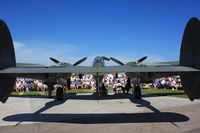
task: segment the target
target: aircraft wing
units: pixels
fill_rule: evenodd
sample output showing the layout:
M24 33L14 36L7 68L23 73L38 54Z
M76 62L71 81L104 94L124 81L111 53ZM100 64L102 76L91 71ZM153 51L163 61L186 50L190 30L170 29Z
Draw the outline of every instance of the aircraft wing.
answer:
M107 73L113 73L130 72L200 72L200 70L189 67L181 66L136 66L132 67L128 66L106 66L108 67L98 68L98 72Z
M179 64L179 62L177 61L172 61L168 62L143 62L139 64L150 66L178 66Z
M97 72L97 69L93 67L89 67L85 66L87 67L72 66L63 67L57 66L50 67L40 66L28 66L24 67L12 67L1 70L0 69L0 74L19 74L17 73L24 74L33 74L50 73L90 73Z
M98 67L80 66L76 66L58 67L48 67L40 66L37 66L33 67L12 67L0 70L0 74L19 74L17 73L24 74L30 74L51 73L86 73L90 74L103 73L113 73L130 72L200 72L200 70L194 68L182 66L133 66L135 67L127 66L114 66Z
M37 66L41 64L26 63L16 63L16 66L19 67L24 67L33 66Z

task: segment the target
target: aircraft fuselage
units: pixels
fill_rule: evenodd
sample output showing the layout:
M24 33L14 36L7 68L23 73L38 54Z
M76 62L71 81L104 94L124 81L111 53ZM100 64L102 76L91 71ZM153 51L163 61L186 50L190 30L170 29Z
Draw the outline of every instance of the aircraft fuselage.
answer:
M105 65L105 63L102 57L99 56L95 57L95 58L92 65L94 67L104 67Z

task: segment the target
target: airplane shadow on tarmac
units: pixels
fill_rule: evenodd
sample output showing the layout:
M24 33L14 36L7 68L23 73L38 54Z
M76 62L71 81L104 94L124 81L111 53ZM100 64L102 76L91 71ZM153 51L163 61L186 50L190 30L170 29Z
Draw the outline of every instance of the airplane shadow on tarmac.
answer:
M88 124L95 124L116 123L147 123L152 122L150 123L157 122L184 122L189 120L190 119L186 116L182 114L170 112L161 112L157 109L151 105L152 104L148 101L143 99L139 100L134 100L131 95L113 95L97 98L96 96L92 95L86 95L66 94L67 98L66 99L62 101L58 101L54 100L49 102L45 104L45 106L33 113L28 113L18 114L7 116L3 119L4 121L19 122L19 123L24 122L58 122L67 123ZM89 113L81 114L76 113L62 114L53 114L41 113L53 107L58 105L63 104L69 99L96 100L118 99L122 98L129 98L131 102L137 106L138 107L145 107L153 111L154 112L136 113L106 113L108 114L102 113L95 113L97 114Z

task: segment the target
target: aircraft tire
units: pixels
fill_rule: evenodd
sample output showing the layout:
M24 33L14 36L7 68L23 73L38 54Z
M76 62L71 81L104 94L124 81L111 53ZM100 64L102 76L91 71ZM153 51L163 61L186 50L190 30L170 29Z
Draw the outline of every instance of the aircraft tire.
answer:
M56 99L59 100L59 101L64 99L64 95L63 88L62 87L58 87L56 91Z
M141 98L141 90L140 86L136 86L134 89L134 93L133 93L135 101L136 100L140 100Z

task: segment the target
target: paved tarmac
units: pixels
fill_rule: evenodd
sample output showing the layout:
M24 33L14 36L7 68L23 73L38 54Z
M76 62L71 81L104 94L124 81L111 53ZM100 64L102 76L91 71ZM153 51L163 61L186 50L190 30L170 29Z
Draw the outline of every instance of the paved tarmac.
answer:
M44 96L32 96L14 97L10 97L6 104L0 103L0 133L46 133L44 132L53 133L57 132L84 133L109 133L113 132L118 133L124 132L127 133L131 132L142 133L170 133L174 132L179 133L196 133L200 132L200 100L196 100L192 102L187 99L162 96L142 95L144 96L142 100L134 101L131 95L112 95L100 98L98 98L91 94L67 94L64 101L57 101L53 99L49 99Z

